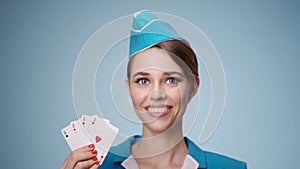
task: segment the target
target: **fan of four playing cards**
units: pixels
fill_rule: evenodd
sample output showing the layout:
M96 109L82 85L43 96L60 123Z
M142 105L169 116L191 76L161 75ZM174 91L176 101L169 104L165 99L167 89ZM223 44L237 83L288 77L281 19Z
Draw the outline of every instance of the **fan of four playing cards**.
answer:
M96 115L92 116L84 115L79 119L77 120L72 122L67 126L61 130L62 133L65 139L70 147L72 151L80 147L93 143L95 144L95 148L98 152L97 157L101 165L105 158L119 130L119 129L111 124L109 120L100 118Z

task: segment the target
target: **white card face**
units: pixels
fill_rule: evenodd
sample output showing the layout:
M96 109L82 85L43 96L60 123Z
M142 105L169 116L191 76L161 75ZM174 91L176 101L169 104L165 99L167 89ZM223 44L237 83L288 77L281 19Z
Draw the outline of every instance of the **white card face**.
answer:
M81 119L80 119L82 127L83 127L85 133L87 134L86 130L86 126L89 125L91 125L95 123L94 121L96 118L96 116L93 116L83 115ZM98 153L97 155L98 161L99 159L100 165L101 165L105 158L107 154L107 151L103 149L96 145L95 149L96 149ZM105 121L109 123L109 120L105 119ZM88 135L87 137L90 139L91 139ZM94 141L93 143L95 143Z
M85 128L85 127L87 124L87 122L88 124L90 120L91 122L91 116L86 115L82 115L81 119L78 120L80 121L83 128Z
M107 119L102 119L108 124L110 124L110 121Z
M92 116L92 120L87 123L85 127L85 129L87 133L91 138L96 145L102 149L108 151L112 144L114 139L115 139L116 135L118 132L118 128L117 128L110 124L106 121L102 119L97 116Z
M81 127L78 121L73 121L75 122L71 122L71 124L63 129L61 131L65 138L72 151L78 148L89 144L93 142L86 136Z
M96 149L98 153L97 155L98 161L100 162L100 166L102 164L107 154L107 151L103 150L96 146L95 149Z

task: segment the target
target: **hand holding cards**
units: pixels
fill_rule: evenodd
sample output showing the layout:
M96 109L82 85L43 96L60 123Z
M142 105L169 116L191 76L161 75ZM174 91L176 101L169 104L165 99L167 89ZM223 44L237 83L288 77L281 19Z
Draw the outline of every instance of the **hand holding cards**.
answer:
M119 130L119 129L114 126L110 124L109 120L100 118L97 115L93 116L83 115L81 119L72 122L67 126L61 130L62 133L72 151L81 147L85 145L88 145L92 143L94 144L97 151L98 152L97 157L100 162L100 166L101 165L105 158Z

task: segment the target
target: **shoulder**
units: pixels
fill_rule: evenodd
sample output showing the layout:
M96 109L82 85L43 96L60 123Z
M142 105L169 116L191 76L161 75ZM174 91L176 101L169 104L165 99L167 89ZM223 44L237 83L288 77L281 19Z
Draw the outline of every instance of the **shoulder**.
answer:
M238 159L233 159L233 158L218 154L210 152L205 151L207 164L207 168L217 168L240 169L246 169L247 167L246 163L242 161L236 160Z
M199 164L199 168L216 169L221 169L219 168L226 169L246 169L247 167L246 163L232 158L227 156L211 152L207 151L205 151L200 148L193 142L187 138L185 138L185 141L188 147L188 152Z
M117 169L121 169L125 168L121 165L123 161L127 159L130 155L130 149L131 145L134 140L139 138L139 136L134 136L132 137L131 137L122 143L117 146L113 147L110 149L101 166L99 166L99 169L112 169L110 168Z
M120 161L118 159L122 158L123 159L123 157L113 153L109 152L108 153L104 161L98 168L99 169L111 169L109 168L118 169L123 169L123 166L121 165L122 161L125 161L123 160Z
M185 141L188 147L188 154L194 158L199 164L199 168L208 169L247 169L247 166L245 162L223 155L207 151L205 151L200 148L193 142L187 138L185 138ZM130 156L130 147L133 139L134 140L139 138L134 136L117 146L111 148L101 166L99 166L99 169L106 169L110 168L119 169L123 169L123 166L120 164Z

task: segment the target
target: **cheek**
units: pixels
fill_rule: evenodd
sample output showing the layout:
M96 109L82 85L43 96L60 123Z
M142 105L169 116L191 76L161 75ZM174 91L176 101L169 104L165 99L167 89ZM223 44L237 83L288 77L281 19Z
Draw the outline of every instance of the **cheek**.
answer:
M187 102L186 100L188 100L188 94L187 89L182 87L177 87L179 88L175 88L167 91L166 93L168 97L168 98L172 100L178 104L183 104Z
M146 90L136 89L132 89L131 92L131 96L134 107L136 108L144 102L145 102L146 98L147 100L148 92Z
M165 93L167 97L167 100L172 103L178 105L180 105L182 100L182 94L183 94L181 90L179 89L181 88L168 88L170 89L165 89Z

